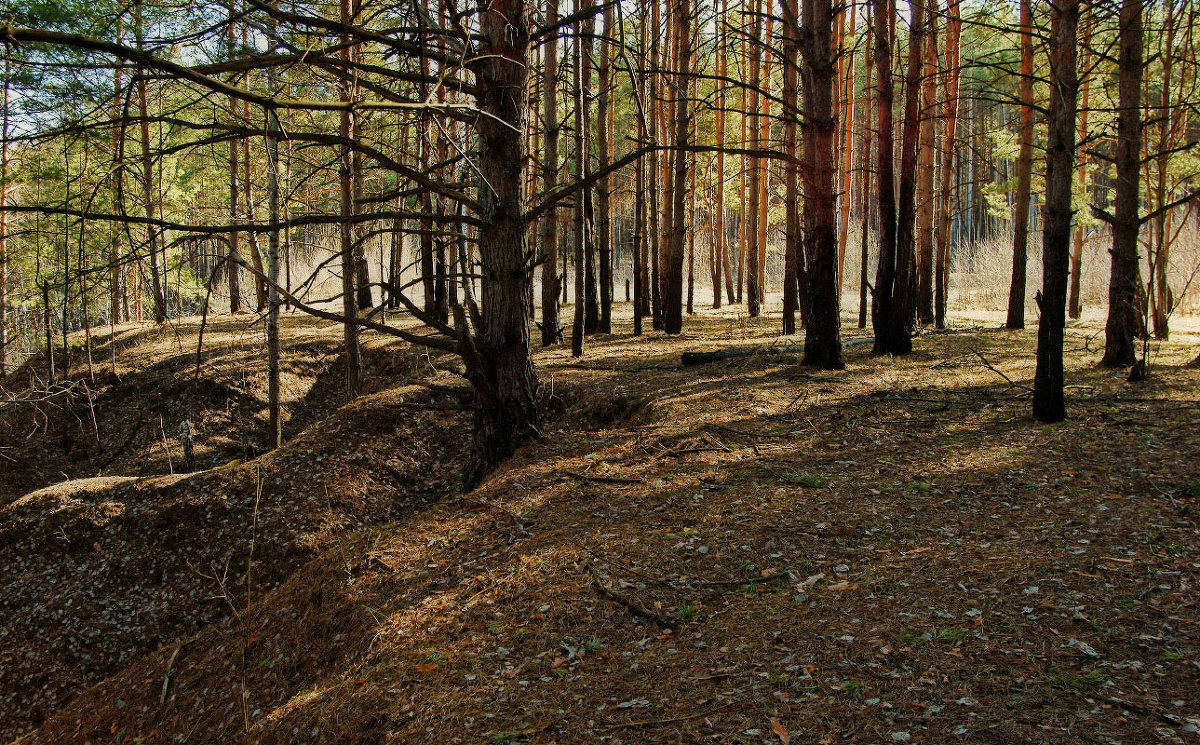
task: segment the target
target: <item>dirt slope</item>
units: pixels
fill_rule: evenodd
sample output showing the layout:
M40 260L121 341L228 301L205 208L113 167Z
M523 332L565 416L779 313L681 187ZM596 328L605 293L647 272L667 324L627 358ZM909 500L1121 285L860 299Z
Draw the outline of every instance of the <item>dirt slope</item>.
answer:
M208 330L208 343L224 347L205 363L202 378L194 378L194 354L182 354L159 341L165 330L126 333L115 376L93 379L79 363L71 371L79 386L88 381L93 405L80 393L7 410L8 458L28 467L5 471L5 489L60 473L58 482L0 504L0 563L5 569L0 605L0 733L6 740L38 723L80 691L115 674L144 654L190 637L276 585L348 531L398 519L445 493L457 480L448 464L459 457L464 432L460 414L451 410L414 408L432 400L428 389L406 385L420 365L417 353L403 346L369 346L367 358L374 388L395 387L340 409L342 371L329 330L289 318L293 339L286 366L294 416L288 430L319 419L276 452L246 462L264 428L255 342L229 343L245 321L220 321ZM224 464L191 474L149 475L170 469L166 452L174 451L173 467L181 467L182 445L177 424L185 416L193 423L198 465ZM38 431L18 442L12 425L24 417L41 422ZM107 476L61 481L64 474L93 472L108 461ZM53 448L64 436L86 443L68 454Z
M683 340L599 338L581 363L557 349L539 356L549 414L545 441L531 445L469 498L454 494L452 469L465 429L453 412L422 408L416 432L396 434L399 405L423 389L398 387L365 397L273 456L183 480L140 482L143 492L186 503L208 488L242 505L255 493L259 468L274 508L260 509L249 605L238 582L248 558L247 508L238 506L239 537L204 558L230 556L230 602L193 621L196 633L163 634L111 664L112 677L53 707L47 721L19 742L269 743L564 742L1196 742L1200 713L1200 640L1195 584L1200 573L1200 539L1194 513L1200 494L1200 370L1186 370L1196 339L1184 332L1158 350L1155 376L1137 388L1098 368L1092 327L1069 335L1070 421L1049 427L1030 423L1025 385L1032 377L1032 334L979 329L922 338L905 360L874 359L864 346L851 347L846 372L813 374L796 367L796 355L768 353L686 370L676 364L681 348L772 343L773 319L751 323L709 313ZM347 520L341 501L406 493L377 466L397 454L446 470L383 527ZM179 541L194 553L219 519L203 513L183 536L138 519L122 523L120 552ZM118 484L71 496L98 513L135 500L133 484ZM305 545L309 552L264 549L268 525L290 521L311 527L285 530L277 545ZM344 521L315 541L309 510ZM323 513L315 496L288 510L285 502L326 487L331 500ZM45 536L27 557L49 555ZM976 350L1016 385L986 368Z

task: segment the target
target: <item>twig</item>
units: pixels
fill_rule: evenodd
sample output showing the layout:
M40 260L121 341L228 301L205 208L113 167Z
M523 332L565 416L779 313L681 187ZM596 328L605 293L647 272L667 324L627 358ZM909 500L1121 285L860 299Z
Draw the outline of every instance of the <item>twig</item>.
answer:
M1091 697L1112 705L1121 707L1129 711L1145 716L1157 718L1173 725L1178 726L1182 723L1180 719L1171 715L1118 698L1100 695L1096 695Z
M455 499L457 501L483 509L491 510L502 514L511 519L521 535L525 537L531 537L532 535L526 528L524 523L517 514L497 504L487 501L472 499L465 496L459 496Z
M600 476L594 476L576 472L570 470L562 469L558 473L585 482L592 482L618 484L641 484L643 479Z
M592 585L596 592L603 597L624 606L635 616L650 621L663 628L674 630L679 629L679 624L671 619L665 617L647 608L634 598L626 596L604 585L592 569L587 567L587 571L592 577Z
M698 713L674 718L637 720L629 722L619 723L611 723L606 725L604 729L613 729L627 727L637 727L658 725L676 723L705 717L733 706L737 702L731 701Z
M168 461L169 472L172 476L174 473L172 460L167 440L165 433L165 429L162 415L160 415L160 432L162 436L161 442Z
M168 694L173 667L182 649L186 646L191 643L191 640L186 640L175 647L168 661L163 681L159 702L160 706L165 704Z
M969 348L971 352L977 356L987 368L1001 377L1013 387L1021 389L1026 391L1032 393L1033 389L1026 385L1017 383L1004 373L998 369L977 350L973 348Z

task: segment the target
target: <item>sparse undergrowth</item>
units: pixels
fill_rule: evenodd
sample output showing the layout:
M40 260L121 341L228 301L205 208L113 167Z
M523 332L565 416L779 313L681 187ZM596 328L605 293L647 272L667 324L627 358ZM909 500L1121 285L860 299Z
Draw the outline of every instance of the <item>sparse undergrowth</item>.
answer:
M0 511L0 552L7 568L0 617L0 658L39 663L63 694L43 703L47 720L21 742L489 743L512 742L1117 742L1195 741L1200 715L1200 640L1195 585L1200 569L1195 511L1200 495L1200 371L1182 368L1196 353L1186 332L1160 348L1153 377L1136 387L1097 367L1091 325L1069 332L1069 421L1049 427L1030 422L1024 384L1032 377L1032 334L977 328L917 339L915 354L900 360L872 358L866 346L850 347L842 373L805 372L794 353L765 353L689 369L678 366L679 351L723 344L768 345L778 319L749 322L707 311L682 339L598 337L580 362L558 348L538 355L550 415L546 440L527 448L470 496L453 493L466 418L417 384L421 366L386 375L387 387L308 427L278 453L185 478L161 478L27 497ZM118 626L110 621L191 580L205 602L181 606L175 626ZM0 719L10 734L40 721L10 699L0 699ZM85 663L84 654L109 660L101 675L53 681ZM72 582L93 595L84 604L54 600ZM973 349L1019 384L1014 386L983 365ZM57 648L15 634L59 636ZM37 616L17 605L45 603Z

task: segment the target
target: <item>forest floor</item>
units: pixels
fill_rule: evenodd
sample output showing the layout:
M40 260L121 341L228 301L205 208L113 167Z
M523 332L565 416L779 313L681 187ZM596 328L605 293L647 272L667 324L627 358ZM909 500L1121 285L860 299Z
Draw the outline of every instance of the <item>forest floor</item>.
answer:
M1200 319L1179 319L1172 341L1155 345L1150 379L1130 385L1122 372L1098 368L1102 324L1092 319L1067 330L1068 422L1041 426L1028 417L1034 332L998 330L995 316L954 317L952 333L922 335L905 359L872 357L869 344L848 345L844 372L806 371L773 317L749 321L734 308L689 317L682 337L612 335L592 337L581 361L558 348L536 353L546 407L545 439L526 447L468 496L456 490L470 419L449 359L367 335L367 394L342 407L338 328L293 316L285 324L286 444L263 454L265 381L260 330L241 318L211 322L198 375L194 319L167 329L119 328L96 340L91 375L79 353L56 398L0 404L0 743L607 743L1200 742L1200 370L1183 367L1200 345ZM763 347L758 354L682 368L682 350ZM198 472L180 475L183 420L191 422ZM7 393L26 395L27 369L3 382Z

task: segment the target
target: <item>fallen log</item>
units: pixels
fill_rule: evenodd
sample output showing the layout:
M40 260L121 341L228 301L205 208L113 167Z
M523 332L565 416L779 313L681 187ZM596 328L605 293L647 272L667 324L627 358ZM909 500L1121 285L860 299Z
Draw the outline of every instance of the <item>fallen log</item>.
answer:
M732 358L770 353L790 353L803 352L803 345L788 345L786 346L767 346L727 348L718 350L697 352L691 351L683 352L681 356L681 365L686 366L692 366L706 364ZM874 337L862 337L848 340L841 345L846 348L874 343Z

